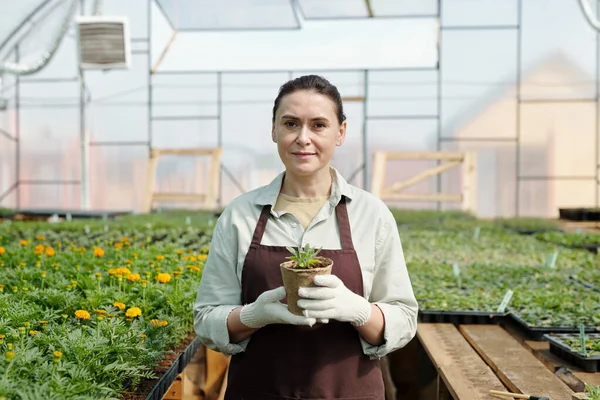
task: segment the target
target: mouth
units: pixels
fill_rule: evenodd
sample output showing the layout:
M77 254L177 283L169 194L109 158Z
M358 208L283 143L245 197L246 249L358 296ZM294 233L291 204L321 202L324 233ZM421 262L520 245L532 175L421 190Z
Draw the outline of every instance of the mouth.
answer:
M316 155L316 153L310 152L293 152L291 153L295 156L302 157L306 157Z

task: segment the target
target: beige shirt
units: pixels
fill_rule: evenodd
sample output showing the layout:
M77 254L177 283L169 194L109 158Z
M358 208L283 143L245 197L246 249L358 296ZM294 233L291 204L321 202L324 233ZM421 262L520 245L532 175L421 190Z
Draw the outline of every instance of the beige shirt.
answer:
M278 198L284 174L279 174L270 184L245 193L228 204L216 224L193 311L195 331L202 343L209 348L229 355L245 351L251 337L239 343L230 343L226 320L231 310L241 305L241 278L244 261L260 214L264 205L271 205L272 209L261 244L280 246L303 246L308 244L329 249L341 249L340 239L335 209L343 194L347 199L347 206L353 242L362 271L365 298L382 310L385 319L384 342L381 346L373 346L360 337L363 352L373 358L379 358L407 344L416 335L418 305L414 295L405 262L396 222L388 207L379 199L367 192L347 183L337 170L332 168L334 179L331 195L305 229L295 216L286 211L275 211L273 207Z
M286 212L291 214L298 219L304 230L306 230L308 226L322 207L329 197L301 198L290 196L280 192L275 204L272 210L279 212Z

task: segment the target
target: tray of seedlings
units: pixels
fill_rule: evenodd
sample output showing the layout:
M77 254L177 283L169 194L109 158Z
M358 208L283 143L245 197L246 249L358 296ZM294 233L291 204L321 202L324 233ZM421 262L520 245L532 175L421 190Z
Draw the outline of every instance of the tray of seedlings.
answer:
M507 230L516 233L524 235L531 235L539 233L554 232L563 232L557 221L539 218L527 217L518 217L514 218L504 218L496 220L497 224Z
M575 221L600 221L600 208L589 207L591 208L559 208L559 218L561 219Z
M553 333L544 335L544 339L548 341L550 345L550 351L561 358L576 365L587 372L600 372L600 333L593 333L581 335L581 333L569 333L557 334Z
M600 234L588 233L566 232L545 232L543 233L536 233L534 236L539 240L544 241L573 249L587 250L595 254L598 254L600 246Z

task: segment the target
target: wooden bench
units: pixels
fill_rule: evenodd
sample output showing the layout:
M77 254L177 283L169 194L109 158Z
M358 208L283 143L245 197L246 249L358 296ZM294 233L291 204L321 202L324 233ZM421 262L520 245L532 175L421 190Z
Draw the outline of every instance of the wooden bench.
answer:
M457 327L451 324L431 324L423 323L418 326L417 337L438 371L438 376L442 380L453 399L467 400L476 399L495 399L499 398L488 394L492 390L548 397L553 400L570 400L574 392L531 351L499 325L461 325Z

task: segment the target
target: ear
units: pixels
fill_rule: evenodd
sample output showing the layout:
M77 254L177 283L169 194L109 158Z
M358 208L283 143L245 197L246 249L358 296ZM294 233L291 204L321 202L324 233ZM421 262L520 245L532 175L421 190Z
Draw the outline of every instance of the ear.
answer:
M275 143L277 143L275 129L275 125L273 122L272 127L271 135L272 137L272 141Z
M346 135L347 125L347 121L342 121L344 122L340 125L339 130L337 134L336 142L336 146L341 146L344 142Z

